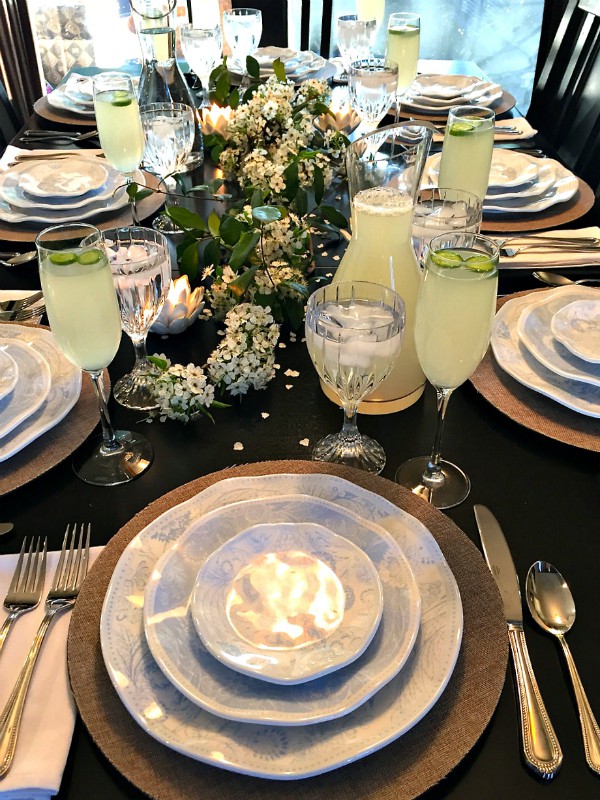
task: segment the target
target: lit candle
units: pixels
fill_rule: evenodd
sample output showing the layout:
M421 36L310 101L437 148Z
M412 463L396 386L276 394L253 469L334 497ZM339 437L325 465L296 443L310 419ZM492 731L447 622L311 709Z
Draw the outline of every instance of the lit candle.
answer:
M353 110L347 100L341 104L333 102L330 105L330 110L333 114L323 114L316 118L315 123L318 128L324 132L329 129L333 129L348 134L355 130L359 125L361 120L357 113Z
M227 130L233 111L230 106L221 107L214 103L209 108L203 109L201 122L202 132L206 135L213 133L218 133L227 139Z
M171 280L168 294L160 314L152 327L153 332L163 334L171 334L181 332L195 321L204 307L204 287L198 287L192 291L187 274L175 279L175 281Z

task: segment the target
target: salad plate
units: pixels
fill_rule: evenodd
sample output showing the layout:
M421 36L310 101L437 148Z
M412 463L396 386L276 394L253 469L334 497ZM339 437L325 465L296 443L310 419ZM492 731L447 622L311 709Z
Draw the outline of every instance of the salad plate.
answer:
M19 173L19 185L26 192L36 198L71 198L80 196L103 187L107 181L108 173L106 168L100 159L73 156L55 160L51 159L32 162L24 162Z
M158 563L148 585L144 606L144 624L147 642L155 659L173 684L196 704L222 717L265 724L304 725L338 717L355 709L395 676L405 663L415 642L420 618L420 595L413 575L398 545L383 529L323 500L300 495L258 500L248 500L230 504L207 515L192 526ZM181 612L184 603L189 604L198 570L216 547L247 527L273 520L279 523L288 523L298 519L327 527L363 549L381 577L384 608L381 621L371 645L359 659L344 668L302 684L281 686L241 674L220 663L205 648L197 635L189 615L184 617Z
M551 330L554 337L572 353L576 356L591 364L600 364L600 298L590 296L589 298L574 300L556 311L551 320Z
M228 540L209 556L199 570L191 600L191 616L201 640L214 657L233 670L273 683L293 685L316 679L355 661L368 647L380 623L383 607L382 587L377 571L365 552L349 540L316 523L292 522L254 525Z
M188 756L232 771L274 779L289 780L320 774L361 758L385 746L416 725L441 696L454 669L462 638L462 608L456 582L434 537L422 523L383 498L352 483L327 474L305 475L293 474L223 480L152 521L127 546L117 564L104 601L101 620L101 647L107 669L117 694L136 722L150 735L167 746ZM154 660L144 638L143 619L144 592L159 558L177 543L188 527L212 510L251 498L279 497L290 493L310 495L330 502L384 528L394 538L412 568L422 598L421 622L416 642L405 667L367 703L347 715L318 725L285 727L227 721L192 704L167 679Z
M50 369L46 360L36 349L26 342L17 341L3 336L3 325L0 329L0 345L16 363L19 377L12 392L0 400L0 440L36 411L44 402L51 388L51 376Z
M475 76L440 74L421 74L414 79L409 90L410 95L421 97L435 98L442 100L450 101L472 92L490 83Z
M5 347L0 346L0 400L12 392L18 380L18 368L16 362L7 351Z

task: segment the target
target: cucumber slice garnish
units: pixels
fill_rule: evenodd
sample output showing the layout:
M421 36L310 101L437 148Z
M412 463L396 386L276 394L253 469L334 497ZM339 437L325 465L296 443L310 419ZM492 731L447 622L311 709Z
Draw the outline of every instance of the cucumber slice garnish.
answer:
M124 90L114 90L113 96L112 105L118 107L123 107L131 105L132 99L130 93Z
M431 261L436 265L445 268L453 269L461 266L464 262L461 256L457 253L449 249L441 249L430 253Z
M453 136L466 136L471 134L475 130L477 126L469 122L455 122L450 125L449 130L449 134Z
M483 255L472 255L464 261L464 266L473 271L482 273L494 270L494 261L487 256Z
M86 251L78 255L77 260L80 264L85 265L91 265L96 263L101 260L103 254L100 250L96 249L91 249L93 250Z
M57 252L50 255L50 261L55 264L60 265L67 265L75 263L77 260L76 254L68 252Z

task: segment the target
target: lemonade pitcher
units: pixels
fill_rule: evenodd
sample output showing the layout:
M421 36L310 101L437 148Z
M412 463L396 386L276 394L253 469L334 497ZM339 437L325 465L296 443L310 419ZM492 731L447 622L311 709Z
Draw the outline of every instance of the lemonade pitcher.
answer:
M414 338L415 307L421 276L411 240L411 230L415 200L434 132L427 126L413 123L401 123L382 128L357 140L348 148L346 161L352 214L352 238L334 278L334 282L365 281L379 283L396 291L404 299L406 316L404 339L400 354L392 371L376 391L369 395L359 408L359 413L376 414L392 413L411 406L422 394L426 382L416 354ZM335 393L323 386L326 396L335 401Z

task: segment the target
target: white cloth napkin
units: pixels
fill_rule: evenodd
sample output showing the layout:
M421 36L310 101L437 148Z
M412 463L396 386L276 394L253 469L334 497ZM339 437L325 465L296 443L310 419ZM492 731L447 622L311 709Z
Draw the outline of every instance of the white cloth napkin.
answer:
M600 265L600 246L596 251L580 252L571 252L563 250L552 249L550 244L550 248L540 247L526 250L512 258L501 257L500 268L509 269L561 267L575 267L585 265ZM539 235L555 237L559 239L563 237L593 237L600 238L600 227L594 226L580 229L566 230L542 231ZM522 238L513 237L512 236L506 246L511 247L517 247L535 241L524 234ZM498 237L497 241L502 243L506 237Z
M511 141L526 140L532 138L537 132L524 117L516 117L509 119L496 121L494 126L499 127L516 128L520 133L503 133L497 130L494 132L494 141ZM443 131L434 135L433 142L442 142L444 137Z
M31 682L23 716L15 757L10 771L0 783L0 800L46 800L58 793L72 738L76 711L69 684L67 669L66 646L70 612L61 612L53 622L44 642ZM39 606L16 621L5 642L0 658L0 713L9 697L44 612L44 597L50 588L59 556L58 552L48 553L45 590ZM0 555L0 599L4 598L10 584L17 561L18 555ZM90 549L90 566L101 551L101 546ZM2 621L7 615L2 611Z
M67 150L53 149L40 149L30 150L17 147L9 144L0 159L0 172L6 171L17 156L30 155L46 155L50 156L65 155L83 157L97 157L103 154L102 149L71 149ZM30 163L36 163L33 158Z

